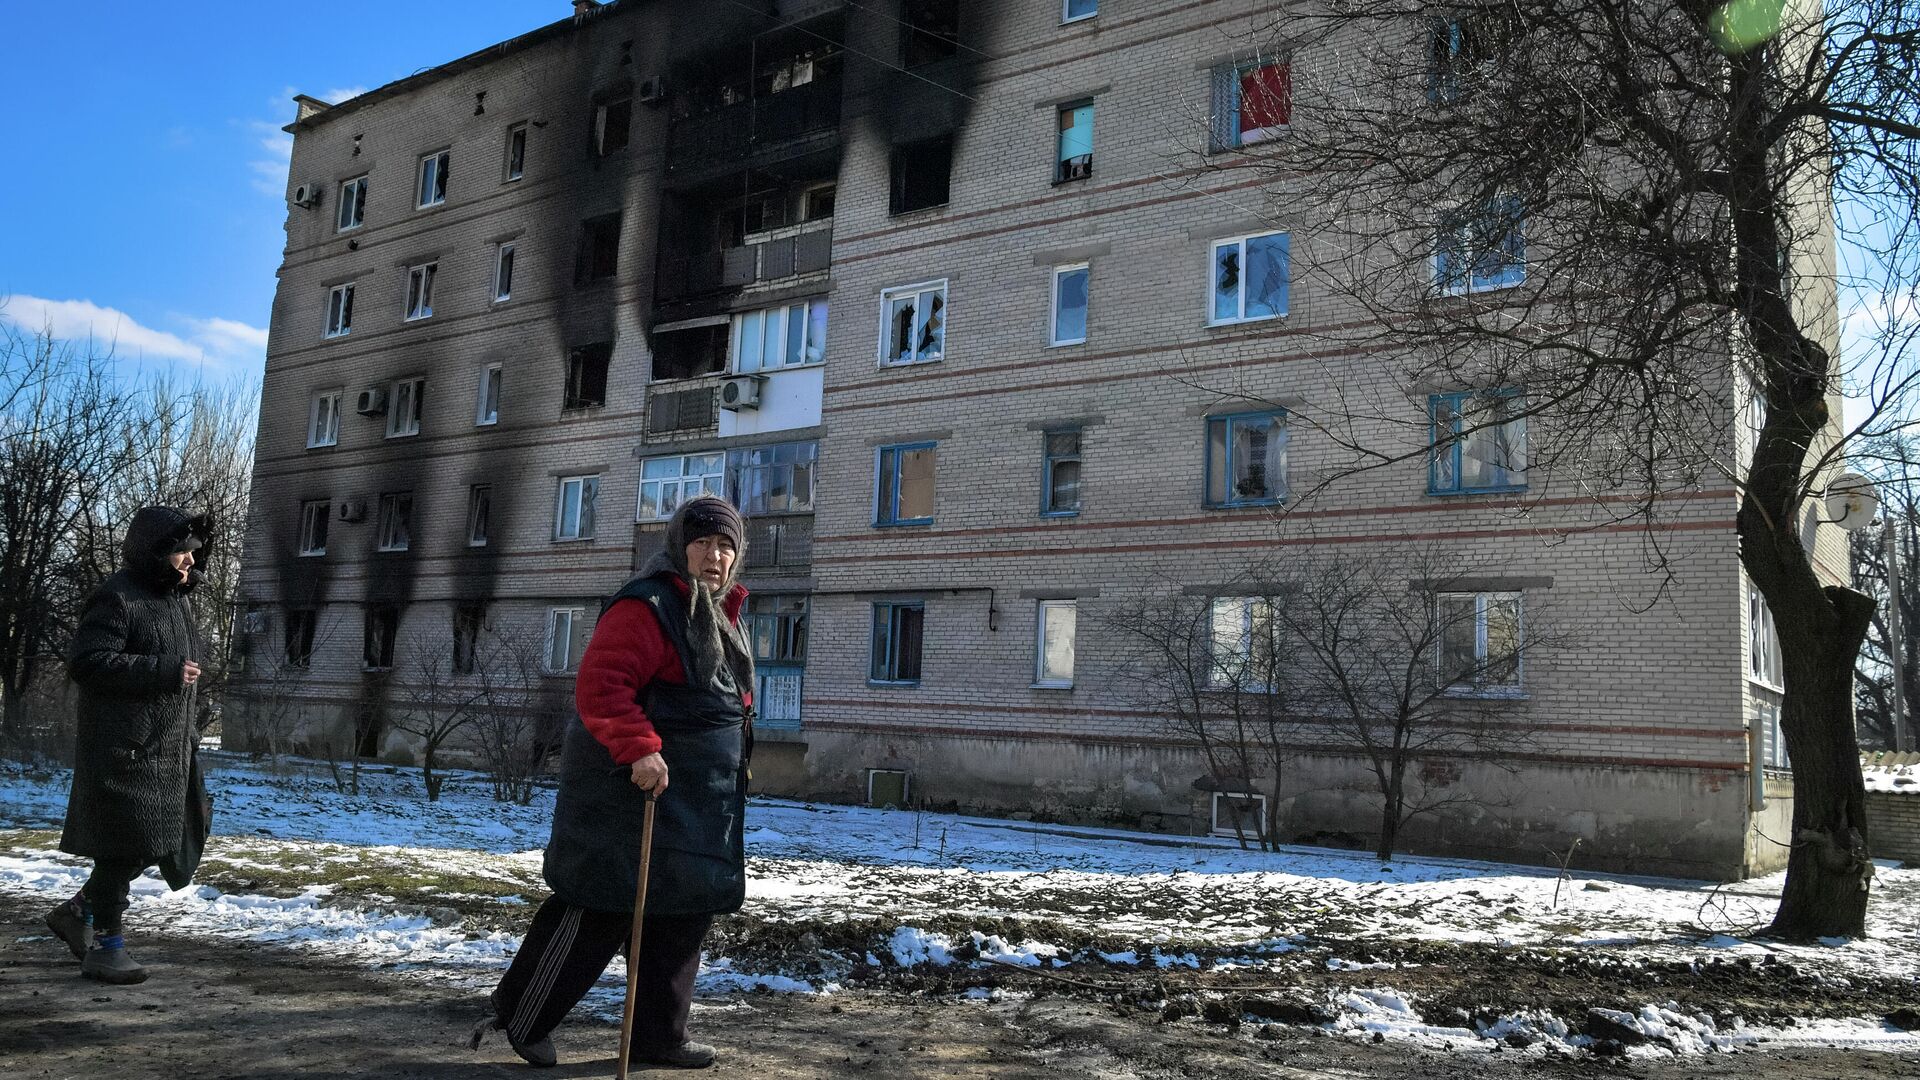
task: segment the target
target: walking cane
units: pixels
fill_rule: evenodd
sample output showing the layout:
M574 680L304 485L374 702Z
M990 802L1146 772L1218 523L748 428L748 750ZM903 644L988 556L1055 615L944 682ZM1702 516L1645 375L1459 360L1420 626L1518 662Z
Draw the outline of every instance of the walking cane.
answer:
M616 1080L627 1080L635 1012L642 929L647 893L655 809L655 795L648 791L644 810L638 878L633 917L627 952L627 978L618 1052Z

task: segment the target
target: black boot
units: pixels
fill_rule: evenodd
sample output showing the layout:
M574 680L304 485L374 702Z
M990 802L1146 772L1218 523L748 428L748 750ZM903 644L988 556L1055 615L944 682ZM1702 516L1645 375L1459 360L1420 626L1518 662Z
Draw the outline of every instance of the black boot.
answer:
M45 922L49 929L65 943L76 959L84 960L88 951L89 926L84 910L76 906L75 901L69 900L61 903L46 916Z

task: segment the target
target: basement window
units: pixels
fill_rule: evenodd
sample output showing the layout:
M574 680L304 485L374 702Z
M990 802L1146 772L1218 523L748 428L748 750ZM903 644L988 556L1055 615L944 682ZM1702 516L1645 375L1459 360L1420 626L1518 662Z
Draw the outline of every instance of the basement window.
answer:
M1260 794L1235 792L1213 792L1210 832L1215 835L1257 838L1264 836L1266 831L1266 797Z
M604 342L580 346L571 350L568 363L564 408L573 409L604 406L606 402L608 375L613 344Z
M944 205L949 202L953 139L950 134L894 146L892 153L890 214L897 215Z

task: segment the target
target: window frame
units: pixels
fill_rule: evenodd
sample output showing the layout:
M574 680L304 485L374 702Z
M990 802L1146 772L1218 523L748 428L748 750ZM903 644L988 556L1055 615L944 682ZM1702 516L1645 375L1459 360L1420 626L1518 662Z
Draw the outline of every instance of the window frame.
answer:
M1258 792L1244 791L1212 791L1210 802L1210 826L1209 835L1227 837L1246 837L1259 838L1267 835L1267 795ZM1237 828L1231 820L1223 825L1220 812L1222 801L1250 803L1257 808L1256 831L1250 832L1243 827Z
M1292 63L1293 55L1275 57L1256 57L1249 61L1218 65L1211 70L1213 115L1209 139L1210 151L1218 153L1274 141L1284 136L1291 126L1293 105ZM1286 119L1282 124L1252 130L1260 134L1249 140L1239 126L1245 107L1243 80L1245 74L1270 67L1283 69L1287 98L1285 105Z
M1091 179L1093 175L1094 151L1094 129L1097 113L1094 98L1088 97L1058 104L1055 109L1055 140L1052 185L1057 186ZM1070 129L1064 125L1065 118L1081 109L1087 110L1086 153L1068 156L1066 142ZM1083 165L1077 167L1072 163L1083 160Z
M1036 605L1036 627L1033 689L1072 689L1075 685L1072 667L1077 659L1077 600L1070 598L1040 599ZM1064 609L1073 613L1073 627L1069 635L1069 651L1075 655L1070 658L1070 669L1064 678L1047 676L1048 612L1056 609Z
M545 623L544 648L541 663L542 673L548 675L573 675L578 673L579 657L584 654L584 646L575 648L582 622L586 622L586 610L582 607L567 607L553 606L548 608ZM555 647L559 642L559 617L564 615L566 623L566 647L564 664L558 667L554 666Z
M342 180L337 189L337 196L340 204L336 212L336 234L349 232L364 227L365 202L368 190L370 174L364 173ZM342 218L346 217L350 207L353 211L352 220L342 224ZM354 194L349 196L350 189Z
M1747 644L1748 658L1746 674L1747 681L1777 692L1784 693L1783 657L1780 648L1777 628L1768 603L1758 586L1749 582L1747 586L1748 594L1747 617Z
M1275 689L1274 684L1253 679L1256 606L1267 608L1264 618L1270 623L1275 617L1280 600L1274 596L1258 594L1230 594L1210 597L1207 612L1207 676L1203 684L1208 691L1271 694ZM1222 646L1228 644L1219 632L1223 604L1232 604L1237 610L1238 630L1233 642L1232 656L1238 675L1227 669ZM1271 657L1271 663L1277 667L1280 659Z
M470 485L467 515L466 544L470 548L490 547L491 535L491 507L494 488L492 483Z
M329 286L327 304L323 318L323 340L330 340L348 336L351 332L352 311L356 282L350 281ZM335 296L341 297L339 307L335 305Z
M498 304L512 300L512 283L517 245L514 241L505 241L496 245L496 254L492 278L491 303Z
M727 451L709 450L695 453L656 455L641 459L639 489L636 499L635 523L670 521L674 511L687 500L705 493L726 498ZM656 492L655 508L664 506L664 499L658 495L670 483L677 489L673 508L650 517L643 514L648 486L653 485ZM647 477L647 467L650 462L679 461L679 472L673 477ZM717 460L717 468L712 472L688 473L687 461L710 457ZM687 486L691 480L699 482L690 494ZM710 478L713 484L710 490L706 484Z
M597 501L602 474L594 473L556 476L556 498L552 537L553 542L590 542L596 538L597 526ZM569 504L569 485L575 489L572 504L574 519L572 532L566 532L566 516Z
M503 363L497 361L483 365L480 369L477 389L475 427L496 426L499 422L500 399L503 386ZM492 390L491 399L492 408L489 412L489 390Z
M1042 472L1040 516L1051 518L1075 517L1081 513L1084 502L1078 495L1072 508L1063 509L1054 507L1054 467L1057 462L1072 461L1081 465L1083 484L1084 480L1084 429L1078 426L1054 428L1042 431ZM1074 451L1071 455L1055 453L1051 444L1053 436L1071 434L1076 437Z
M875 460L873 510L873 527L879 528L931 526L935 520L935 513L921 518L899 518L901 495L900 487L901 454L928 450L934 452L934 490L937 498L938 441L922 441L910 443L884 445L875 448ZM893 494L891 506L881 507L881 494L890 487ZM888 467L891 454L891 484L882 483L883 471Z
M951 329L948 278L941 278L881 289L880 297L880 313L877 344L879 368L902 367L941 362L945 359L945 349ZM921 320L921 296L937 294L939 302L940 336L938 352L922 356L916 348L908 359L892 359L890 349L893 319L890 313L894 302L909 294L913 295L916 305L914 312L915 337L923 335L926 323Z
M1233 326L1288 318L1290 314L1291 268L1290 232L1283 230L1270 230L1248 234L1214 239L1209 243L1206 304L1207 326ZM1247 315L1248 301L1247 252L1250 241L1278 236L1283 271L1276 311L1271 314ZM1228 245L1237 245L1238 255L1237 315L1226 318L1218 318L1217 307L1219 292L1219 251Z
M286 666L305 670L310 669L317 635L318 610L313 608L287 608L283 617L283 647L282 654ZM296 643L301 650L296 654L295 649Z
M817 297L738 312L730 316L728 330L728 351L725 372L731 375L763 374L824 365L827 321L830 316L826 297ZM756 316L760 326L758 360L752 368L744 365L747 342L746 325ZM777 341L781 344L782 362L771 365L767 364L767 342L772 339L769 330L777 314L780 330ZM798 360L786 360L787 348L792 342L793 313L796 308L801 311L801 333ZM814 340L816 311L820 322L817 349Z
M447 200L451 159L451 146L420 155L416 170L416 210L421 211L444 205Z
M591 135L592 156L596 160L604 160L627 149L631 144L631 128L634 117L634 97L631 89L608 94L595 101ZM620 143L616 146L608 146L609 119L615 106L625 104L626 123L620 130Z
M332 515L332 502L328 500L303 500L300 505L300 517L297 541L297 556L302 558L323 557L327 554L328 533ZM313 543L317 532L318 544ZM319 525L315 529L316 519Z
M1090 335L1091 282L1090 263L1083 262L1053 267L1050 281L1048 348L1068 347L1087 343ZM1083 287L1084 301L1081 318L1082 322L1082 333L1078 338L1060 338L1061 288L1063 278L1073 274L1084 274L1085 282Z
M415 503L412 490L381 493L377 502L375 529L376 552L384 553L402 553L410 550Z
M1489 698L1523 698L1527 696L1525 663L1526 643L1526 606L1524 592L1517 590L1488 590L1475 592L1439 591L1432 595L1436 607L1444 601L1472 597L1475 603L1475 664L1481 675L1471 683L1447 682L1440 687L1447 696ZM1484 681L1486 670L1491 664L1489 632L1490 612L1494 604L1507 601L1514 603L1515 637L1516 648L1513 658L1513 676L1511 682L1493 683ZM1445 626L1435 632L1436 672L1438 678L1445 679Z
M925 642L925 602L921 600L873 601L869 640L870 655L867 681L869 686L919 687L924 676ZM900 645L901 625L898 615L905 611L919 611L919 646L916 658L916 669L910 678L900 674ZM883 618L886 624L886 632L883 639L880 629ZM884 640L885 653L875 652Z
M1072 12L1073 0L1062 0L1061 13L1061 25L1069 25L1085 21L1096 17L1099 12L1098 0L1092 0L1092 9L1076 16Z
M480 639L486 628L487 622L486 607L482 604L461 603L454 607L450 628L451 632L450 670L457 675L472 675L478 672Z
M409 323L423 321L433 316L433 290L437 279L438 259L408 266L407 293L403 322Z
M388 605L370 605L364 608L363 623L363 671L393 671L398 653L397 642L401 611L399 607ZM374 624L382 621L391 624L384 628L384 648L380 662L370 655L374 639Z
M337 446L340 426L340 409L345 390L344 386L312 393L310 397L306 449L330 448ZM330 403L326 406L327 422L324 428L321 423L322 402Z
M1290 495L1290 440L1289 411L1283 408L1208 415L1204 419L1203 506L1210 509L1228 509L1246 507L1283 505ZM1252 418L1268 418L1274 421L1282 441L1280 452L1281 473L1277 493L1257 497L1236 497L1231 493L1234 486L1233 431L1236 424ZM1214 456L1212 430L1215 423L1226 424L1222 444L1228 456L1223 464L1224 491L1222 500L1214 501L1212 487ZM1274 487L1270 476L1269 489Z
M609 342L592 342L571 347L568 352L563 382L562 412L574 412L605 407L610 383L613 344ZM590 365L599 369L599 396L597 400L588 395Z
M512 183L524 179L528 142L529 122L523 121L508 127L503 165L503 183ZM516 143L518 151L518 161L516 166Z
M1526 461L1527 453L1527 434L1524 414L1493 424L1480 425L1477 434L1492 434L1498 429L1517 425L1516 433L1511 438L1520 462L1518 469L1502 468L1502 472L1520 477L1517 483L1469 485L1464 480L1464 450L1467 436L1462 434L1465 416L1464 405L1476 398L1498 399L1519 402L1524 413L1524 391L1519 388L1503 388L1491 391L1473 390L1429 394L1428 471L1427 494L1437 496L1491 494L1525 492L1528 488ZM1448 445L1442 448L1439 413L1443 402L1450 403L1452 421ZM1440 487L1440 456L1443 452L1449 455L1448 465L1455 480L1451 487Z
M1432 255L1430 259L1431 287L1438 296L1455 297L1502 291L1524 285L1527 279L1526 242L1527 207L1518 196L1502 194L1470 208L1464 204L1453 206L1435 225ZM1500 236L1501 244L1517 252L1517 257L1503 262L1499 277L1481 281L1476 267L1485 253L1476 242L1476 224L1487 221L1498 211L1497 204L1511 208L1512 228ZM1464 265L1459 284L1450 284L1445 266L1450 240L1457 244L1457 256ZM1515 243L1507 244L1508 238L1514 238Z
M384 439L415 437L419 435L422 427L424 392L426 377L422 375L406 377L390 381L387 388L386 431ZM409 409L404 415L399 407L402 386L409 388L407 394Z
M788 442L770 443L728 448L723 465L723 493L744 515L759 516L814 513L819 489L819 440L794 440ZM787 505L775 509L770 493L777 488L774 479L784 474ZM802 505L795 505L795 477L803 469L807 474L807 497ZM765 504L757 508L748 505L748 491L767 496ZM769 482L750 486L745 479L750 474L767 474ZM749 457L756 452L770 453L776 460L768 462L753 462ZM790 462L778 460L782 451L793 449Z

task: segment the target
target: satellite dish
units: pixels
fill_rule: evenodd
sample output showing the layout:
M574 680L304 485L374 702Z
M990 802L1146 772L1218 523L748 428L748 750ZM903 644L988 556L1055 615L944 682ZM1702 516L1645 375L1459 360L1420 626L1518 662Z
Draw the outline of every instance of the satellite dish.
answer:
M1880 508L1881 500L1872 481L1857 473L1845 472L1834 478L1826 488L1825 503L1826 519L1849 532L1860 530L1874 520Z

